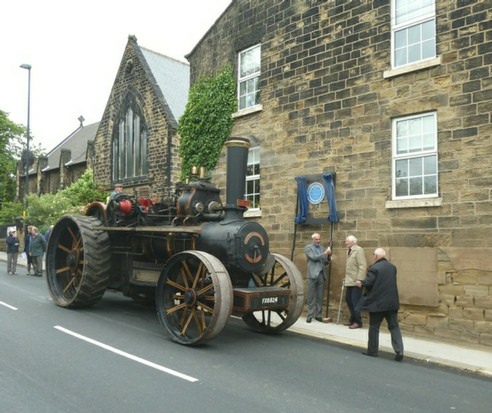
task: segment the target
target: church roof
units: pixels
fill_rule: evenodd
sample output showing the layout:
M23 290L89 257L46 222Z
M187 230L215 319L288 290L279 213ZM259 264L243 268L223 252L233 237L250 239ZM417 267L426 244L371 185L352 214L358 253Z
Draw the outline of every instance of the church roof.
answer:
M60 163L61 154L62 150L69 150L71 157L70 161L66 162L64 166L66 166L86 162L86 154L88 142L95 139L95 138L100 121L86 126L82 125L69 135L60 143L56 145L53 149L49 151L47 155L48 161L48 165L43 170L43 172L57 169L61 166Z
M173 115L177 122L184 112L187 100L190 80L190 70L188 64L150 50L142 47L140 47L143 55L159 88Z

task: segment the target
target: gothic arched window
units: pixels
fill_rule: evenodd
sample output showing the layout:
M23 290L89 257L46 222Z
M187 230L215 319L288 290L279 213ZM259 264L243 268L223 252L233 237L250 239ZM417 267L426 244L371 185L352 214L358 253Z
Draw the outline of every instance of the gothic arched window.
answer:
M129 107L124 115L120 118L117 130L114 133L112 146L113 170L113 181L122 180L142 176L147 174L148 170L147 156L148 134L141 116Z

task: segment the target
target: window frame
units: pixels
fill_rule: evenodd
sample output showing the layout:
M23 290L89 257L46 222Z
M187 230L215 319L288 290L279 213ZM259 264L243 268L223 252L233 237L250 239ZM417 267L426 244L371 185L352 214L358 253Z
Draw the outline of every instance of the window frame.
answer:
M433 5L428 7L433 9L429 10L415 17L410 18L402 23L397 23L397 2L403 0L391 0L391 66L393 70L420 64L437 58L437 35L436 12L436 0L431 0ZM434 48L432 56L428 56L417 60L407 61L401 64L397 64L396 59L396 35L403 30L419 27L420 33L424 24L429 22L434 21L434 31L433 35L434 44ZM422 55L424 42L421 37L418 43L421 55ZM405 46L408 55L409 42Z
M406 200L436 198L439 196L439 178L438 149L437 112L433 111L400 117L392 119L392 175L391 179L392 183L392 200ZM413 175L414 178L421 177L422 181L421 187L423 192L419 194L410 194L411 186L408 182L408 190L406 195L397 195L397 185L399 177L397 177L397 162L404 160L409 161L419 159L423 161L425 157L435 156L435 173L426 173L424 164L420 175ZM408 150L406 152L398 153L398 144L399 140L398 131L398 123L416 120L423 122L426 117L432 117L433 124L432 130L424 131L424 125L422 125L421 134L417 136L414 134L422 143L420 150L411 150L411 145L407 146ZM435 192L431 193L425 193L425 177L435 177ZM423 147L424 137L431 135L433 147L427 148ZM412 177L409 170L406 176L409 181ZM407 140L413 136L408 133Z
M238 78L237 83L237 91L238 111L244 111L259 107L261 106L261 95L260 97L261 90L260 86L261 72L261 42L238 52L238 61L237 74ZM257 48L259 48L259 55L257 64L258 70L243 76L241 74L242 62L245 54ZM255 80L257 81L257 87L252 91L248 92L243 95L241 93L241 86ZM247 101L249 95L254 95L254 102L249 105ZM245 103L242 107L242 98L244 95Z
M245 183L245 190L244 199L250 201L252 206L247 210L252 211L258 211L261 209L261 205L260 180L261 175L260 172L260 168L261 164L260 159L260 146L250 147L248 153L247 169ZM250 167L258 164L258 172L256 175L255 173L249 174ZM248 183L250 183L253 182L254 191L250 193L248 190ZM251 197L253 197L253 202L251 202ZM255 198L257 201L255 202Z
M148 171L148 161L147 157L148 143L148 134L142 116L129 105L126 110L119 119L118 123L115 128L115 132L112 143L112 178L113 182L119 182L142 177L147 175Z

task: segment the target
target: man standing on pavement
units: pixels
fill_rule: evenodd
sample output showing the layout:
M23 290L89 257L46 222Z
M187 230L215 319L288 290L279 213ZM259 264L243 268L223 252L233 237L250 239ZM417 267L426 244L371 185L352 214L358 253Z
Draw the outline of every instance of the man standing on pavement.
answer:
M364 249L357 245L357 237L350 235L345 239L345 244L348 250L347 252L346 273L344 281L344 285L346 288L346 302L350 312L350 318L348 323L344 323L351 329L362 328L362 320L360 311L356 310L356 307L362 295L361 286L356 283L358 281L362 281L365 279L367 270L367 264Z
M325 278L325 266L331 251L330 246L324 250L321 249L320 242L321 238L319 233L315 233L311 236L313 242L305 246L304 251L307 257L307 315L306 322L310 323L313 317L318 321L322 321L322 310L323 290Z
M30 257L31 255L34 271L34 276L42 277L43 261L43 257L46 250L47 243L44 236L40 235L39 231L37 227L32 227L31 233L32 237L30 245Z
M26 256L27 266L27 274L25 275L31 275L30 271L32 266L34 271L34 269L32 261L32 258L30 254L30 246L32 238L32 234L31 233L33 227L34 226L30 225L26 227L26 229L24 237L24 252Z
M396 354L395 360L400 361L403 359L403 342L398 320L399 298L397 286L397 268L385 259L385 250L381 248L377 248L374 253L374 262L369 268L365 281L356 281L357 285L365 288L366 292L358 304L358 309L362 311L369 311L369 330L368 345L367 352L362 353L369 356L377 357L379 345L379 330L383 319L386 319L391 336L391 340L392 346Z
M19 246L20 242L16 234L16 230L10 230L6 239L7 249L7 264L8 274L16 275L17 262L18 258Z

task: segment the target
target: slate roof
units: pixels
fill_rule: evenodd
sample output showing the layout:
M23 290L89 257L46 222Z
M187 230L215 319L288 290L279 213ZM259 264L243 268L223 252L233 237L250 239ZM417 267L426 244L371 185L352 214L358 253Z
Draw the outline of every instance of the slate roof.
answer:
M66 166L85 162L86 160L87 143L91 140L94 141L100 121L86 126L82 126L77 129L60 143L53 148L47 155L48 161L48 167L43 168L43 172L60 168L60 158L62 149L70 150L71 156L70 161L65 164Z
M188 64L150 50L139 46L146 61L156 81L158 86L161 90L162 94L168 105L176 121L179 121L179 119L184 112L188 96L190 77L190 69Z

